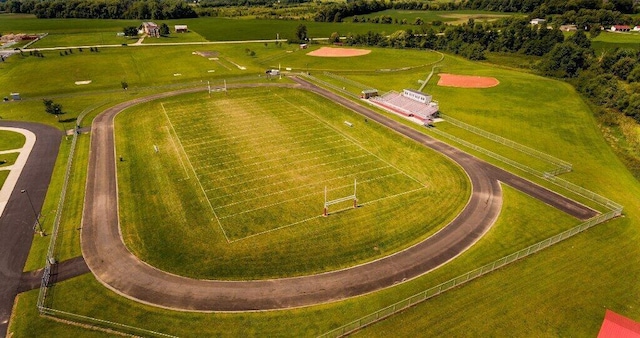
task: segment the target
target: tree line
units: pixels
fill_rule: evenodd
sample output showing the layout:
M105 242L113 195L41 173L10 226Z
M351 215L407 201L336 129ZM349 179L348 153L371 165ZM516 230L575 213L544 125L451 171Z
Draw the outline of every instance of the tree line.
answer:
M13 13L26 13L33 14L38 18L83 18L106 19L137 19L144 20L149 19L160 20L186 18L196 18L197 14L194 9L182 0L65 0L9 0L3 5L4 10Z

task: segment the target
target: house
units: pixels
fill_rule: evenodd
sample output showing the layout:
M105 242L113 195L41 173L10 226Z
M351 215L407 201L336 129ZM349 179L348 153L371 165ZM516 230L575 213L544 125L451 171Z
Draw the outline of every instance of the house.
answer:
M530 21L531 26L532 25L536 25L543 24L547 21L545 19L535 18Z
M575 25L561 25L559 29L562 31L567 31L565 32L573 31L577 31L577 26Z
M175 25L174 28L175 32L178 33L184 33L188 32L188 28L187 25Z
M151 37L155 37L159 38L160 37L159 26L156 24L152 22L143 22L143 32L149 36Z
M615 25L610 28L610 31L615 32L629 32L631 29L631 27L626 25Z

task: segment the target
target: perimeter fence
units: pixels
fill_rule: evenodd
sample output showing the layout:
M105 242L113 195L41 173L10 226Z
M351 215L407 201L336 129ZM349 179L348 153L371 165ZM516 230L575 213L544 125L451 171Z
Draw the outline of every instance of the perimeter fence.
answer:
M543 240L528 247L506 256L488 264L406 298L398 302L329 331L318 337L325 338L342 337L359 330L407 309L413 306L496 270L525 257L529 256L564 240L574 236L596 225L622 215L623 206L595 193L558 177L556 175L571 169L571 164L490 133L455 120L460 124L473 129L475 133L495 140L523 152L558 165L554 172L542 172L524 165L435 128L428 129L441 136L448 138L465 146L489 156L562 187L591 201L609 210L559 234Z

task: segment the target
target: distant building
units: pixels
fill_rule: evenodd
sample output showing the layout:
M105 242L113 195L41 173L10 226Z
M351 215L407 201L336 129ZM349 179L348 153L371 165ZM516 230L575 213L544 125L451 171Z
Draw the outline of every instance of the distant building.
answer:
M640 26L635 26L632 30L636 32L640 31Z
M610 28L610 31L615 32L629 32L631 29L631 27L626 25L615 25Z
M15 101L16 100L21 100L20 94L18 93L10 93L11 99Z
M159 38L160 36L159 26L156 24L152 22L143 22L143 32L149 36L151 37L155 37Z
M530 22L531 25L536 25L543 24L547 21L545 19L535 18L536 19L532 19Z
M364 99L368 99L372 97L378 96L378 90L376 89L364 89L366 90L362 90L361 95L360 97Z
M187 25L175 25L174 28L176 33L184 33L188 32L188 28Z
M308 44L304 43L306 44L300 44L300 49L306 49L308 48Z
M568 31L566 32L573 31L577 31L577 26L575 25L561 25L559 29L562 31Z

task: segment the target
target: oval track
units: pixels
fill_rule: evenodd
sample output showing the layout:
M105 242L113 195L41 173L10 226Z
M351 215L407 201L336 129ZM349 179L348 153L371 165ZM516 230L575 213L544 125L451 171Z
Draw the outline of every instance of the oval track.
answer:
M202 88L174 91L129 101L110 108L98 116L93 122L90 159L88 173L82 231L82 250L87 264L99 281L116 292L141 302L173 309L197 311L238 311L280 309L305 306L339 300L378 290L419 276L449 261L476 242L491 226L499 215L502 199L499 181L513 181L525 187L524 191L548 197L548 203L564 210L577 210L578 216L594 212L547 190L485 163L469 155L396 122L383 117L370 110L299 79L293 78L299 83L296 88L312 91L383 124L401 134L442 153L457 162L468 174L472 184L472 196L463 211L449 224L439 232L413 247L375 261L347 269L302 277L249 281L229 281L199 280L173 275L149 266L130 253L121 239L119 229L113 126L115 115L133 105L165 97L206 90Z

